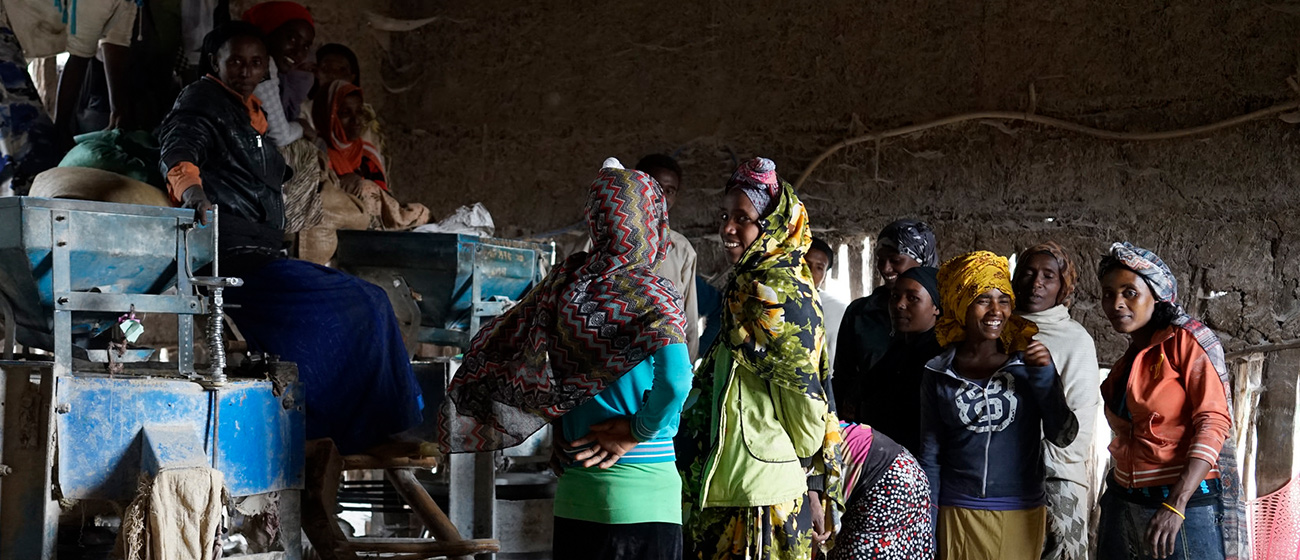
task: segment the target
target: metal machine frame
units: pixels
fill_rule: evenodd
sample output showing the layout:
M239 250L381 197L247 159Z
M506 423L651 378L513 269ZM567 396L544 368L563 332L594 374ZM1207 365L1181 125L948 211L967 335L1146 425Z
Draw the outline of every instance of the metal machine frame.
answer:
M418 337L421 342L467 349L470 341L487 320L505 313L510 303L493 299L505 286L498 283L506 276L527 286L511 284L511 289L523 288L520 294L535 287L544 277L539 261L554 254L541 244L460 234L398 232L340 231L336 261L340 268L365 279L380 283L394 275L401 277L424 298L420 305L425 321L420 325ZM449 480L448 517L464 536L476 539L498 539L496 516L497 452L452 454L445 461ZM526 263L520 260L525 251L535 260ZM468 315L452 315L446 311L454 308ZM521 266L528 266L526 278L518 273Z
M280 386L265 380L227 380L222 327L222 289L240 285L239 279L217 277L215 214L209 227L197 227L190 210L15 197L0 200L0 212L9 209L20 218L0 223L0 228L25 228L28 217L37 225L48 216L48 238L22 239L24 251L48 246L53 346L53 361L12 361L16 333L15 306L0 288L0 311L5 315L5 361L0 361L0 549L0 560L50 559L55 553L61 500L130 500L141 474L155 475L163 468L203 466L221 470L233 497L279 491L287 559L298 560L301 546L297 511L302 487L304 422L302 386L294 379ZM175 223L175 294L97 292L74 289L74 278L87 272L73 269L74 250L96 242L79 236L109 234L99 229L118 218L124 223ZM157 363L132 364L120 375L74 359L73 313L120 313L128 311L177 315L178 350L174 369ZM194 361L194 315L208 314L207 341L213 366L202 375L196 372ZM207 259L195 254L190 241L211 252L213 277L195 277L192 268ZM196 292L199 286L208 288L208 298Z
M496 487L497 471L494 452L482 452L471 454L451 454L447 459L449 470L449 516L454 524L464 531L467 527L473 538L496 539ZM470 339L478 332L485 320L504 314L507 308L505 302L485 301L482 296L482 282L478 281L486 273L480 265L479 256L485 248L480 245L475 248L470 281L471 303L470 328L461 347L466 348ZM534 287L542 278L541 271L537 269L532 281Z

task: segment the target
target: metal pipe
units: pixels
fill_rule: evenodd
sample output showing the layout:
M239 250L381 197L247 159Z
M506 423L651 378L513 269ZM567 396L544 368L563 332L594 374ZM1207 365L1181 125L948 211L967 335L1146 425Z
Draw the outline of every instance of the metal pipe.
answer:
M6 296L0 294L0 311L4 316L4 360L13 360L14 350L16 342L16 323L13 309L11 304Z
M220 233L218 216L219 210L218 205L212 205L212 212L213 243L212 274L213 277L220 277L219 268L219 231Z
M212 294L212 310L207 327L210 361L212 368L210 375L212 384L223 384L228 380L224 370L226 366L226 360L223 334L224 320L223 307L224 303L223 294L223 287L220 281L211 288ZM217 279L221 278L219 270L219 209L217 205L212 206L212 222L214 246L212 265L212 276Z
M190 273L190 284L206 287L209 292L208 322L205 331L205 341L208 347L209 359L208 385L213 387L224 385L228 379L224 371L227 366L224 339L224 288L242 286L242 280L238 278L224 278L219 275L219 250L214 250L212 265L212 276L195 277ZM211 224L215 240L219 235L218 209L214 206ZM215 244L219 247L219 239Z

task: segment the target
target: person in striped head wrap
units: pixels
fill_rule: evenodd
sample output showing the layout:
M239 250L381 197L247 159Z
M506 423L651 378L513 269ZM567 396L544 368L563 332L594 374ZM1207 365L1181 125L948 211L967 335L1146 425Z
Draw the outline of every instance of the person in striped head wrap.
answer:
M664 196L657 182L647 173L626 169L614 158L608 159L590 188L585 211L593 248L568 257L508 312L482 327L472 340L461 367L449 385L440 414L440 444L449 452L489 451L517 445L550 422L560 443L555 463L560 475L555 494L553 557L610 560L677 560L682 550L680 482L674 462L673 438L691 380L680 297L671 282L654 271L666 252L668 226Z
M937 267L939 263L935 235L931 227L924 222L912 219L903 219L891 223L882 230L877 238L873 258L876 272L883 283L868 296L854 300L846 309L837 337L837 350L833 365L834 391L840 409L852 406L843 399L849 395L860 394L862 381L868 377L871 368L881 361L888 351L894 331L888 308L892 291L900 274L914 267Z

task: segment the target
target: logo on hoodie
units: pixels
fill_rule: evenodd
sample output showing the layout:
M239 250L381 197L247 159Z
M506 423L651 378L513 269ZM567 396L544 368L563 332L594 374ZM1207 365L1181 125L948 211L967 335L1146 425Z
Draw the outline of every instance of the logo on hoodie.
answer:
M1014 379L1010 373L1001 371L993 375L984 387L966 382L965 389L957 393L955 401L959 417L968 430L978 433L1002 431L1014 421L1019 400L1015 392Z

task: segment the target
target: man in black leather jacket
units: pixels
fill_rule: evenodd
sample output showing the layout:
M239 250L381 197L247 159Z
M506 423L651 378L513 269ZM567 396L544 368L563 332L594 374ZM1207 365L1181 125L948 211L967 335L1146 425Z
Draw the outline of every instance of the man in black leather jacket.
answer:
M265 116L251 91L265 75L267 55L260 41L252 37L233 37L224 48L230 49L221 66L185 89L160 127L162 172L168 176L172 198L200 211L200 220L206 220L203 211L215 204L222 208L221 252L280 252L283 237L284 207L281 186L292 173L276 148L265 136Z
M287 174L286 164L271 141L266 140L267 120L253 89L267 72L267 51L256 28L238 21L221 27L205 38L205 52L214 73L187 87L160 129L163 165L173 199L197 211L200 218L214 203L222 206L218 244L222 260L220 274L242 278L245 285L228 289L229 316L238 323L251 348L296 364L305 389L306 435L309 439L331 438L342 453L408 452L419 445L401 433L421 423L422 397L389 299L381 288L334 269L287 257L282 250L284 217L282 186Z

